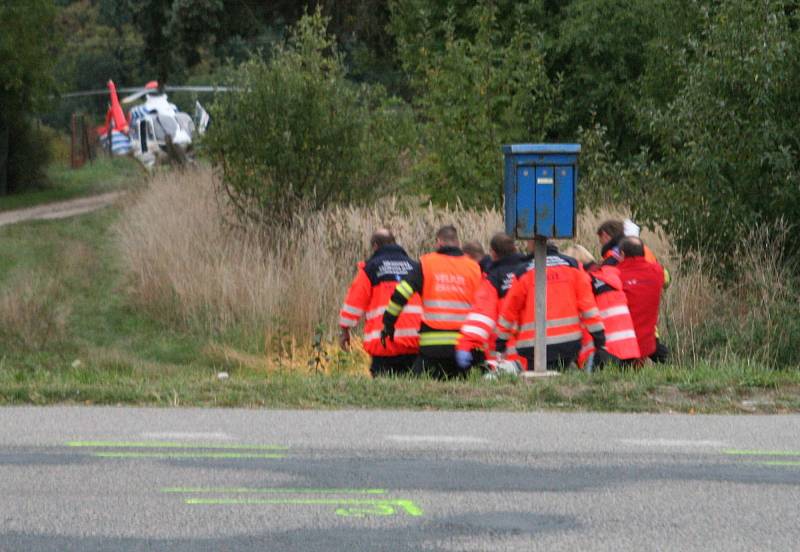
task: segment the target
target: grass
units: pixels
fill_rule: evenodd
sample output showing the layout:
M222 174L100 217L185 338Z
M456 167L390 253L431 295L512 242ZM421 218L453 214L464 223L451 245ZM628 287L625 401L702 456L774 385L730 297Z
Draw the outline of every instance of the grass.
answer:
M649 367L637 372L610 370L595 374L568 373L554 379L532 382L508 379L487 382L479 377L450 382L409 379L370 379L364 376L364 358L341 352L327 341L316 352L323 362L324 376L308 366L315 352L286 332L257 336L232 323L228 329L158 315L138 304L142 297L133 292L136 276L119 248L120 208L109 208L88 215L57 221L36 221L0 227L0 373L0 404L115 404L161 406L218 406L222 407L460 409L523 411L544 409L634 412L745 413L800 412L800 371L771 370L755 362L743 362L732 355L712 361L694 361L683 366ZM310 285L303 297L317 297ZM338 289L331 303L341 301ZM230 375L225 380L217 377L222 371Z
M74 170L63 164L55 163L47 169L47 181L41 189L0 197L0 211L4 211L32 207L39 205L120 190L128 187L131 183L140 179L143 174L141 166L134 159L127 157L116 157L110 158L101 154L94 163L88 163L79 169Z
M217 370L224 367L173 365L129 359L110 359L90 365L53 367L10 366L0 357L0 404L80 404L320 409L363 408L525 411L540 409L581 411L717 413L780 413L800 411L800 376L795 372L774 372L764 375L762 370L742 365L731 367L709 366L691 369L672 367L652 367L633 373L613 370L600 374L569 373L556 378L533 382L514 380L486 381L476 377L463 381L444 382L401 378L372 380L354 375L326 376L293 372L260 373L234 366L228 367L230 378L223 380L217 379ZM754 369L761 375L751 380Z

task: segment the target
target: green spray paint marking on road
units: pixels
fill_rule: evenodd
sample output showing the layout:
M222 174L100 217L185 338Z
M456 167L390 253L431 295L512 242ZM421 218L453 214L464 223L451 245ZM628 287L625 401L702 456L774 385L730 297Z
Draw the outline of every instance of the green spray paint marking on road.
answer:
M225 452L142 452L110 452L93 452L93 456L104 458L167 458L178 459L205 458L228 459L277 459L286 458L286 455L265 453L247 453Z
M760 463L761 465L772 466L798 467L800 467L800 461L765 461Z
M725 453L723 454L738 456L800 456L800 451L779 451L757 450L745 450L730 449L722 451Z
M220 444L187 443L167 441L73 441L66 443L66 446L73 447L98 448L171 448L194 449L218 449L241 450L289 450L286 446L266 444L232 444L228 443Z
M382 489L363 489L341 488L259 488L237 487L212 487L208 488L200 487L170 487L160 489L164 493L180 493L184 494L199 493L261 494L366 494L371 495L386 494L386 490Z
M404 499L380 500L353 499L244 499L212 498L208 499L198 498L185 499L185 504L194 505L321 505L344 506L356 506L356 508L339 508L335 511L338 515L359 517L365 515L391 515L395 513L394 507L404 510L409 516L418 517L423 515L423 511L413 501Z

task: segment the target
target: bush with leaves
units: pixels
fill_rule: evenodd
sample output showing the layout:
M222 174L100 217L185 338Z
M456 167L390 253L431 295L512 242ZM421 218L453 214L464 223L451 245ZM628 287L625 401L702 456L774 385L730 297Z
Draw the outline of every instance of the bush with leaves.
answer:
M422 34L443 33L444 42L441 48L420 47L413 56L409 45L413 37L398 37L406 68L414 72L412 82L418 91L416 103L422 120L425 148L417 169L422 190L434 200L442 203L460 198L465 205L498 205L501 199L502 185L502 144L542 140L559 119L553 107L559 89L547 76L544 68L542 35L526 17L519 17L509 38L499 22L497 6L480 4L457 19L453 8L442 23L426 20L421 23ZM427 43L422 35L420 44Z
M353 84L347 80L341 55L337 52L335 39L326 32L327 20L318 9L314 14L304 16L293 30L287 42L276 47L268 61L256 57L236 70L233 84L239 91L221 98L212 108L212 124L205 144L214 163L223 169L223 187L243 215L289 223L293 213L305 208L319 209L329 204L367 200L388 189L400 173L403 157L415 140L413 119L409 108L397 99L389 98L381 87Z
M664 108L643 110L642 121L655 142L653 169L661 174L650 203L641 210L651 220L662 222L684 249L704 249L733 254L736 245L749 229L783 220L793 223L800 219L800 35L800 15L780 0L763 0L758 2L723 2L707 14L704 33L694 43L694 51L684 59L679 76L682 86L678 96ZM800 241L794 238L786 242L787 252L800 252Z

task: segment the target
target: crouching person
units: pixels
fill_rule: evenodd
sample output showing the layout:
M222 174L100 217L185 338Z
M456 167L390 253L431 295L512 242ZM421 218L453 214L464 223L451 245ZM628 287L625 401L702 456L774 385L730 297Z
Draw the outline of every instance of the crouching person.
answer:
M358 264L358 271L349 289L340 313L339 324L341 329L340 342L342 349L350 350L350 330L357 325L361 317L365 317L363 347L372 358L370 371L373 376L409 373L419 352L419 329L422 311L418 295L413 297L397 320L394 340L381 343L382 320L385 307L397 286L417 265L396 242L390 230L380 229L371 236L372 254L368 260Z
M592 291L589 277L575 259L559 253L556 247L548 244L547 248L546 267L538 267L533 260L526 271L514 282L503 304L498 321L498 332L497 352L504 352L506 340L516 336L516 345L518 353L525 358L529 366L533 366L534 350L536 337L535 322L535 271L545 268L547 280L546 301L546 356L548 369L561 370L576 361L581 348L582 330L584 326L592 336L595 346L605 354L605 338L604 327Z

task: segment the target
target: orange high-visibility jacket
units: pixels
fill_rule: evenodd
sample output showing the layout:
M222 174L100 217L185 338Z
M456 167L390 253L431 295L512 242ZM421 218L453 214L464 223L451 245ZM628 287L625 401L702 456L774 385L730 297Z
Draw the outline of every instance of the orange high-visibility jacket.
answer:
M454 256L437 253L431 253L421 256L420 261L423 278L422 300L423 308L422 322L426 325L435 330L459 330L471 308L475 293L482 279L480 268L476 262L465 256Z
M592 282L592 286L598 308L605 327L606 349L609 353L621 359L635 359L641 356L636 335L618 269L612 266L601 266L589 272ZM590 355L596 351L592 337L584 328L582 342L582 346L578 359L578 366L582 368Z
M574 259L560 254L553 248L548 248L547 263L547 285L546 342L549 353L551 346L558 348L563 344L574 348L575 357L579 351L583 325L592 334L598 346L602 346L604 341L604 327L596 304L589 277ZM498 338L507 339L515 335L517 339L517 350L526 356L535 345L535 282L536 266L532 261L530 269L513 284L502 307L498 321Z
M366 263L362 262L358 264L358 271L350 287L340 312L339 323L341 327L351 328L357 325L362 315L365 317L364 333L364 349L372 356L393 356L415 354L419 351L419 330L422 310L419 296L413 295L396 323L395 339L386 342L386 348L380 343L380 336L382 325L382 319L386 306L400 281L417 266L416 262L410 259L402 248L396 245L387 245L380 248Z
M420 269L411 272L398 286L391 298L384 314L384 327L394 323L394 319L399 315L414 292L421 293L423 311L420 332L420 342L421 352L425 355L428 347L438 349L436 354L441 354L449 348L451 356L459 334L459 330L471 308L475 293L481 281L481 271L479 265L456 247L442 247L437 252L424 255L420 258Z
M489 266L483 279L475 295L472 308L460 330L460 334L456 348L460 350L482 350L487 358L492 358L495 347L496 335L495 331L497 318L507 293L510 288L516 273L523 271L529 263L529 259L517 252L494 262ZM515 354L514 342L510 341L505 352L508 358Z

